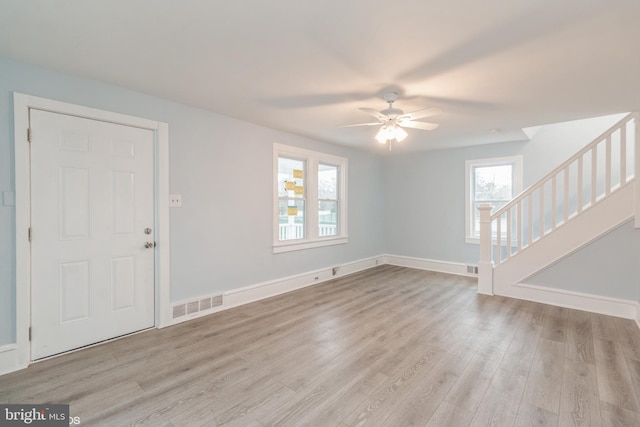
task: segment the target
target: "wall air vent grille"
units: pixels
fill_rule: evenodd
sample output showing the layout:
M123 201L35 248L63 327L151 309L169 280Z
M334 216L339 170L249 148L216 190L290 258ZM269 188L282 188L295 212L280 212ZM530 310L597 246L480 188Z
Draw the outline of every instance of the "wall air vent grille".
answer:
M207 297L179 303L173 306L173 319L179 318L188 315L210 311L215 308L223 305L223 295L217 295L215 296Z
M173 305L173 319L184 316L186 313L186 305L184 304Z

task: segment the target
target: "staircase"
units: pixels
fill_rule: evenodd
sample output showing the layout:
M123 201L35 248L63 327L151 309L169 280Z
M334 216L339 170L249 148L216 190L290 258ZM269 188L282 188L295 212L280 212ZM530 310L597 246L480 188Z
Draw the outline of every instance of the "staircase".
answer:
M621 224L635 217L636 227L640 227L640 184L636 177L640 168L640 115L632 112L551 172L500 209L492 213L492 205L480 205L480 254L478 292L491 295L495 294L519 298L529 299L527 290L517 286L533 275L577 250Z

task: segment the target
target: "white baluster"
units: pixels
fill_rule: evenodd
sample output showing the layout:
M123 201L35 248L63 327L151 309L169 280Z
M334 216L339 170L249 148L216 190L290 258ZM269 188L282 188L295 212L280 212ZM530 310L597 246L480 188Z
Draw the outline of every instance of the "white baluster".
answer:
M495 265L500 265L502 258L502 249L501 234L502 236L501 228L501 224L502 214L496 217L496 231L495 256Z
M557 220L556 216L557 212L557 175L553 175L551 183L552 188L551 203L551 227L552 231L556 229L557 224Z
M511 208L509 208L506 212L506 257L507 259L511 257L511 231L512 227Z
M567 165L564 170L564 192L563 196L564 196L563 204L564 208L564 223L568 222L569 212L569 165ZM578 193L578 200L581 200L581 196Z
M583 155L581 155L578 160L578 166L577 189L577 213L581 213L583 209Z
M545 215L544 202L544 184L540 187L539 194L540 201L539 204L539 238L543 237L545 233L545 223L544 219Z
M595 144L591 150L592 161L591 174L591 208L595 205L597 197L597 150L598 144Z
M634 168L635 190L635 228L640 228L640 135L640 114L636 113L634 118L635 124L634 137L633 146L634 144L635 162Z
M517 236L517 248L516 253L520 252L522 249L522 235L523 231L522 222L522 202L518 200L517 205L517 226L516 230Z
M528 217L528 222L527 220L528 226L528 237L527 246L530 246L533 242L533 192L530 192L527 199Z
M611 135L606 137L605 154L605 195L609 195L611 191Z
M620 132L620 186L622 187L627 181L627 177L626 164L627 160L626 158L627 144L626 129L626 125L621 127Z

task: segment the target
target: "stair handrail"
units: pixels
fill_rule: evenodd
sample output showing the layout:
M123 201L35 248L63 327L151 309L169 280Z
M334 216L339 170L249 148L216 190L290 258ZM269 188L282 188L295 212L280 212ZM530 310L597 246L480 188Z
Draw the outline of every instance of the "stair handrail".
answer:
M485 232L480 234L480 241L484 256L483 265L497 265L517 254L595 204L608 195L631 182L636 177L640 155L640 148L638 144L640 140L640 113L634 112L626 115L603 133L495 212L489 214L490 206L480 207L481 220L485 225ZM619 154L614 163L612 148L614 144ZM627 152L632 146L635 151L635 157L627 156ZM571 175L571 167L576 163L575 176ZM544 194L548 183L551 188L550 194ZM604 169L599 162L599 156L604 160ZM627 168L627 161L633 162L633 167ZM585 164L590 175L584 176ZM561 178L563 185L560 189L557 183ZM591 195L585 194L586 189L591 189ZM604 155L598 153L599 148L603 148ZM557 195L563 193L559 204ZM586 160L590 152L590 165ZM532 209L535 203L539 204L537 209ZM613 135L619 132L615 141ZM612 175L614 167L617 175ZM635 122L635 127L628 128Z
M590 143L581 149L568 159L539 180L520 193L505 205L496 211L491 213L491 219L492 221L527 197L537 189L541 187L562 171L567 168L580 157L584 156L587 152L591 151L594 147L628 123L632 119L640 120L640 113L636 112L632 112L623 117L610 128L597 137Z

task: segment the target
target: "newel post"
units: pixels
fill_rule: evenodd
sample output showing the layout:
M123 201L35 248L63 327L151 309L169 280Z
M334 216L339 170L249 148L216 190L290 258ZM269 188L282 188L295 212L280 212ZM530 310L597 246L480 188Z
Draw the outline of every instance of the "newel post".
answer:
M478 293L489 295L493 295L493 265L491 249L492 240L491 231L491 211L494 207L490 204L481 204L477 207L480 213L480 257L478 267Z

